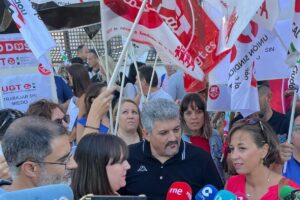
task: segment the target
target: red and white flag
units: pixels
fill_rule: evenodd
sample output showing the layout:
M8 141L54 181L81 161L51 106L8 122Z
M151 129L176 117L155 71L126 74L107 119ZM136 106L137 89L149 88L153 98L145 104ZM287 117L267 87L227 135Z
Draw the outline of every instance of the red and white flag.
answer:
M252 63L255 62L255 75L257 80L265 80L280 79L289 77L289 66L285 63L286 55L286 50L283 46L276 34L261 27L252 20L249 25L240 36L237 41L235 45L232 49L231 58L231 64L229 72L229 82L230 84L234 81L233 74L237 73L244 65L248 66L252 66Z
M300 51L300 0L295 0L295 12L293 20L292 29L293 34L292 35L292 42L299 53Z
M231 111L231 91L229 87L227 87L227 84L211 84L213 85L209 85L208 91L207 104L207 110L210 111Z
M256 13L256 14L253 19L253 21L254 21L261 26L269 30L273 30L274 27L277 20L279 16L279 1L277 0L264 0L264 1Z
M173 1L153 0L147 4L145 9L133 36L133 41L153 46L155 48L163 62L177 65L182 67L184 71L196 79L201 80L204 78L204 73L208 73L226 54L222 54L217 56L216 52L218 44L218 37L219 31L200 6L196 0L181 1L179 0ZM106 41L117 35L127 36L135 19L142 2L139 0L125 1L127 0L103 0L101 3L101 14L103 35Z
M43 22L39 17L36 11L32 7L31 2L28 0L19 1L21 0L7 0L9 9L12 15L12 17L16 24L20 32L34 55L46 68L50 69L51 65L50 66L50 61L47 57L50 50L56 46L54 41L46 27Z
M203 0L210 4L220 13L219 21L221 25L220 30L220 44L217 52L222 52L231 48L234 44L239 36L259 9L262 4L264 0L251 0L251 2L247 1L235 0Z

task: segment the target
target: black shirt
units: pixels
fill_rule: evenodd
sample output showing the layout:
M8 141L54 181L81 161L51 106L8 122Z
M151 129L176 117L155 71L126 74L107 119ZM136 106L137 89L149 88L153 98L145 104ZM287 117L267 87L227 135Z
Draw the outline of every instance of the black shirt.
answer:
M127 173L126 186L119 191L121 195L134 195L145 194L149 200L165 200L168 189L175 182L186 182L192 187L193 198L201 188L207 184L211 184L220 189L224 187L213 161L209 154L203 150L191 144L181 141L179 152L174 156L162 164L159 160L152 156L149 141L142 141L142 142L128 146L130 150L130 155L128 160L132 168Z
M273 110L273 113L270 119L267 121L269 125L273 128L274 131L277 135L279 139L280 143L282 143L286 141L289 127L290 113L287 113L286 115ZM240 114L233 119L231 123L231 128L235 122L241 119L243 119L243 116Z

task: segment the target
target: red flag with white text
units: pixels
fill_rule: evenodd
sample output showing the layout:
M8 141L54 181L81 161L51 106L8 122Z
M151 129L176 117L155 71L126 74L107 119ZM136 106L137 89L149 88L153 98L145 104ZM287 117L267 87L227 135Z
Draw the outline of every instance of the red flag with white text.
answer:
M218 37L219 31L200 6L196 0L180 1L181 0L172 1L152 0L147 4L145 9L133 36L133 41L150 45L155 48L163 62L180 66L186 73L201 81L204 77L204 73L207 73L214 68L219 61L225 56L225 53L217 56L216 51L218 44ZM141 0L133 0L129 2L124 0L105 0L101 2L101 14L103 35L106 41L117 35L127 36L135 19L142 2Z

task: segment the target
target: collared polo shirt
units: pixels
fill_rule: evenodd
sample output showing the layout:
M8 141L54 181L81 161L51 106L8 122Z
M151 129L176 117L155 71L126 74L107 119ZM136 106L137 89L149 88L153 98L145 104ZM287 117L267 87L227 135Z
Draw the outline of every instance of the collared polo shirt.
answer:
M127 173L126 186L119 191L123 195L134 195L145 194L149 200L165 200L167 192L172 183L177 182L187 182L192 188L193 197L201 188L207 184L211 184L219 189L223 188L223 185L216 168L210 155L203 150L191 144L181 141L179 151L176 155L171 158L164 163L162 163L151 154L150 144L147 140L142 142L135 144L129 146L130 155L128 160L131 166L130 170Z

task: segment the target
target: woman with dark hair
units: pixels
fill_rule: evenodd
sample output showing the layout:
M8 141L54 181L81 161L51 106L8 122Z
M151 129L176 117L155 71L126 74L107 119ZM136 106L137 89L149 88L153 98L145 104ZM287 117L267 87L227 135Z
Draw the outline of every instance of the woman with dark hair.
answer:
M78 63L75 63L68 67L67 66L68 76L68 80L69 84L73 89L74 96L72 98L68 106L67 113L70 117L70 122L68 127L68 131L73 133L71 135L76 137L77 133L76 134L76 129L72 129L76 126L76 120L78 116L82 116L82 114L79 109L80 105L84 104L84 100L85 94L84 96L85 91L91 83L88 72L83 65Z
M182 101L180 107L180 116L183 129L184 132L183 136L183 140L191 143L199 147L205 151L210 154L215 164L221 178L223 182L225 181L224 176L224 171L221 164L222 148L222 140L218 132L214 129L212 129L208 112L206 110L206 104L199 94L195 93L190 93L185 96Z
M239 196L247 197L247 199L260 199L262 200L279 199L278 195L280 187L284 185L289 185L298 188L297 184L270 169L271 164L274 164L279 158L279 142L273 129L266 123L257 118L248 118L237 121L230 131L229 136L229 157L238 175L229 177L225 188Z
M87 89L85 94L84 103L80 105L79 109L80 111L80 115L78 115L77 126L77 141L79 141L82 136L84 132L84 130L87 125L87 117L91 109L92 104L96 97L103 92L106 87L105 83L96 82L98 83L92 83ZM109 129L109 119L107 114L106 114L102 116L101 117L100 122L98 126L94 127L101 133L108 133Z
M117 135L125 141L127 145L128 145L140 142L142 139L142 133L140 113L138 106L133 100L129 99L123 99L121 103L119 115L119 122ZM116 123L117 107L115 107L114 112L114 120Z
M74 95L79 98L80 97L83 95L86 89L90 84L91 82L88 73L82 64L77 63L75 63L70 66L70 67L67 68L68 74L68 78L69 84L73 89Z
M118 137L113 135L106 135L95 133L90 133L82 138L77 147L74 158L78 166L73 173L71 186L74 193L74 199L77 200L83 196L88 194L101 195L118 195L117 192L120 188L126 186L126 173L130 166L127 161L128 155L128 148L124 141Z

